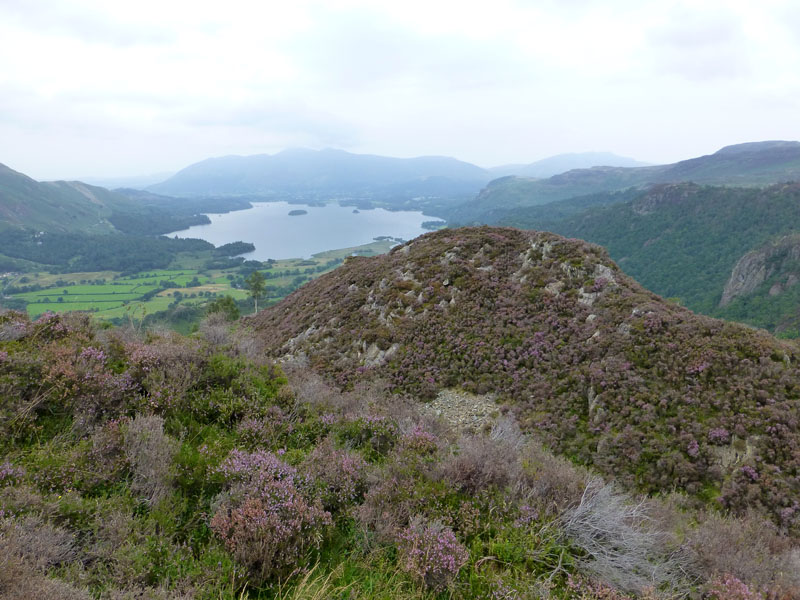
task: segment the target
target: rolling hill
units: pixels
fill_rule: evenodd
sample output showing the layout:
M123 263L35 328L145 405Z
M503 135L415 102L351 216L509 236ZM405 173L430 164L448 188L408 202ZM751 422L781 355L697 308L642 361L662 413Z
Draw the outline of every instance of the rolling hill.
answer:
M273 155L233 156L213 158L188 166L164 182L148 187L153 192L178 196L234 195L296 195L308 198L345 196L379 199L410 198L429 195L438 196L473 195L492 177L489 172L474 165L446 157L423 157L403 159L371 155L352 154L341 150L325 150L291 149Z
M0 163L0 222L8 225L26 227L44 231L65 232L78 230L95 233L106 233L114 231L114 227L108 219L114 210L128 205L129 201L125 197L105 189L77 182L38 182Z
M623 190L630 187L641 188L660 183L692 182L713 185L760 186L800 179L800 141L766 141L728 146L713 154L665 165L629 168L617 167L598 167L574 170L541 180L510 177L494 180L472 200L463 204L447 208L443 216L453 223L469 224L478 223L494 224L502 221L506 211L517 208L541 205L556 201L605 192Z
M766 512L784 528L800 526L792 503L800 491L796 473L800 464L800 380L797 347L746 327L696 315L649 292L621 272L600 247L546 233L484 227L448 230L427 234L380 257L349 259L343 267L304 286L282 302L250 320L272 357L300 356L347 387L372 376L387 379L395 392L430 398L445 387L491 395L510 406L524 428L541 436L550 447L616 478L627 487L650 492L682 490L702 500L737 512L752 509Z

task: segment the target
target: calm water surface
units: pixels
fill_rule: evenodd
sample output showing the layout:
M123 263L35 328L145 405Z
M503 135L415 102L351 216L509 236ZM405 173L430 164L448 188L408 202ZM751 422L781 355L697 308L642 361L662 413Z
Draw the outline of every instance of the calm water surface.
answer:
M259 260L293 258L307 258L316 253L328 250L355 246L372 242L375 237L384 236L398 237L408 241L426 232L421 227L421 222L438 219L434 217L424 216L422 212L410 211L391 212L383 209L361 210L356 214L353 207L343 207L336 204L329 204L323 207L290 204L286 202L253 203L253 208L224 214L208 214L211 224L194 226L184 230L167 234L171 237L198 238L208 241L216 246L240 240L253 243L256 248L255 252L247 254L245 258ZM308 214L289 217L288 212L299 209L306 210Z

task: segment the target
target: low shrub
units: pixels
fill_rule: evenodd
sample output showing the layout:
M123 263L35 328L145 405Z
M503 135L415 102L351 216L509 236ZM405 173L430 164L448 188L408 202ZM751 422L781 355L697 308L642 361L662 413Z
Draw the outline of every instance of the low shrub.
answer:
M450 585L469 558L469 552L457 539L453 531L437 522L427 522L420 518L415 518L407 528L400 532L397 538L400 568L411 576L414 580L435 592L440 591Z
M319 444L308 456L302 466L302 471L305 475L305 482L304 487L309 490L311 497L319 497L325 510L335 513L361 501L366 490L366 474L367 464L361 456L351 451L336 449L330 439Z
M169 494L174 481L173 466L173 459L178 450L178 444L164 432L164 421L162 417L153 415L149 416L138 415L124 427L124 449L133 477L131 486L134 492L140 495L152 506Z
M687 545L693 557L693 561L701 571L715 575L723 580L740 581L757 588L782 586L800 588L800 557L795 550L792 538L780 534L776 526L762 517L752 514L738 519L710 514L704 516L702 522L688 534Z
M265 582L288 574L303 565L307 550L320 547L326 527L331 524L330 514L317 502L308 501L297 486L297 471L270 453L261 451L253 453L234 451L219 469L229 480L230 489L219 501L210 523L211 530L222 540L237 562L245 565L255 582Z
M399 438L399 430L394 420L380 415L369 415L350 420L341 425L339 429L339 437L341 442L364 451L368 459L373 461L379 460L393 448Z
M51 567L64 565L77 559L76 543L73 535L69 531L45 522L41 518L34 516L27 516L20 519L3 519L0 523L0 555L16 556L24 560L30 565L43 572Z
M520 479L521 471L518 452L508 445L485 436L465 436L460 439L456 451L441 463L440 474L456 488L465 493L472 495L490 487L501 490Z

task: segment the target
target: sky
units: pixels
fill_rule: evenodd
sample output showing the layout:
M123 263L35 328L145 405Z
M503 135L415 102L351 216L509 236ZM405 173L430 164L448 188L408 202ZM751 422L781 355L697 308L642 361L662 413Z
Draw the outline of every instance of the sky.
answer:
M393 0L224 0L138 0L132 3L103 0L0 0L0 163L39 179L130 176L174 171L211 156L275 153L289 147L328 148L398 157L448 155L486 167L510 163L526 163L565 152L608 151L656 164L712 153L728 144L773 139L800 140L800 4L794 0L595 0Z

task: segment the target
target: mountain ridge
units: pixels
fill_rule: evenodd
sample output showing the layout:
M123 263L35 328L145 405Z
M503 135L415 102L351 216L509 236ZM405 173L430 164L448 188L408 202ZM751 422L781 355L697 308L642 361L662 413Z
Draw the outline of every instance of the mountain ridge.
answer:
M354 154L339 150L329 149L318 151L303 149L288 149L279 153L211 158L189 165L164 182L148 187L152 191L174 195L243 194L351 194L371 196L422 194L427 190L436 192L439 187L458 195L476 190L492 178L487 170L450 157L428 156L403 159L364 154Z
M452 222L462 224L492 224L500 222L504 210L535 206L591 194L624 190L628 188L643 188L655 184L689 182L713 185L730 185L752 187L768 185L800 179L800 142L788 141L767 141L727 146L712 154L663 165L627 168L623 167L599 167L573 170L541 180L508 177L490 182L474 199L462 204L446 208L443 216Z

